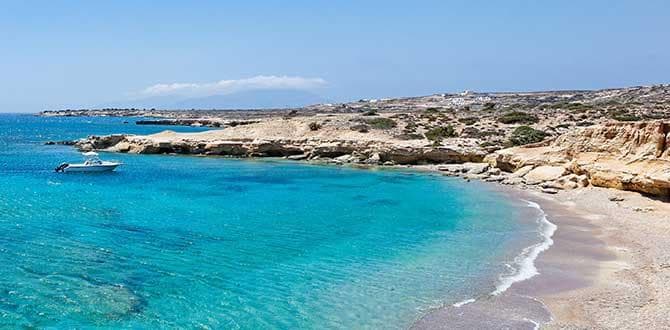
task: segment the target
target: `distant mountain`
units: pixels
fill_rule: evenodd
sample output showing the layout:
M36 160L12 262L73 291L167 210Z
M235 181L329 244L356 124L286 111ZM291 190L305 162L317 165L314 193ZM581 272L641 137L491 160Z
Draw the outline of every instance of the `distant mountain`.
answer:
M100 108L110 107L121 108L146 108L169 109L258 109L300 107L315 104L328 102L325 98L307 91L293 90L251 90L231 94L192 98L181 98L174 96L159 96L124 102L116 102L100 105Z
M187 108L208 109L212 108L221 109L277 108L298 107L325 102L324 98L312 93L306 91L292 90L254 90L225 95L219 95L197 98L191 98L174 103L177 108Z

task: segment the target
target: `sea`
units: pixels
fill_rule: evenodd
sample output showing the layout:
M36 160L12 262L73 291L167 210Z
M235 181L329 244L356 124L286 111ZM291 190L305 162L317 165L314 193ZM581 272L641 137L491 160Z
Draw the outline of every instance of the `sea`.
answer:
M70 145L45 145L45 141L59 141L112 133L147 134L168 130L195 132L207 128L135 125L136 118L104 117L43 117L21 114L0 114L0 328L176 329L405 329L434 308L467 302L504 291L508 286L533 274L533 247L547 246L546 226L536 206L508 195L491 185L406 169L363 169L309 164L278 159L240 159L175 155L145 155L101 153L101 158L124 163L114 173L54 173L54 168L61 163L82 161L81 154Z

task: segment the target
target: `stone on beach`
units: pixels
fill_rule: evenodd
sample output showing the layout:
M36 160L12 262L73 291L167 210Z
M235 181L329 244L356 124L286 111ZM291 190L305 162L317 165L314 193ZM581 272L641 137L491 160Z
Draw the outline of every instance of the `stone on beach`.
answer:
M556 180L563 176L567 171L565 167L559 166L540 166L531 170L524 176L526 183L531 185L536 184L543 183L541 182Z

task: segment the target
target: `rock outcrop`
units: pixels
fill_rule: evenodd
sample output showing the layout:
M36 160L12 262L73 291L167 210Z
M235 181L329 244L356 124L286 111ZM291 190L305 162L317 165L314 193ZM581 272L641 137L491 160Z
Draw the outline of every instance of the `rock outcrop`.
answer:
M75 145L82 150L104 150L127 153L154 154L187 154L244 157L280 157L326 161L338 164L351 163L378 165L409 164L464 164L440 167L448 174L509 184L522 184L536 186L544 191L553 193L557 190L578 188L589 185L636 191L657 196L670 196L670 124L662 121L623 123L610 123L577 129L538 144L504 149L490 153L469 139L453 139L446 143L437 143L424 140L402 140L391 130L375 130L360 132L349 128L359 119L341 120L322 119L316 130L311 128L313 119L309 118L273 119L218 130L195 133L177 133L170 131L145 136L131 135L94 136L78 141Z
M579 129L560 136L547 145L518 147L500 150L486 157L486 161L492 165L509 172L532 170L520 176L533 183L549 181L548 177L537 179L533 173L542 169L553 168L556 176L560 173L586 177L592 185L640 192L665 197L670 196L670 123L659 121L630 123L611 123Z
M412 141L399 141L383 136L367 136L363 138L350 137L335 133L329 134L310 135L304 132L293 134L269 134L258 130L253 124L248 128L238 127L237 134L234 128L223 130L198 133L178 133L167 131L158 134L145 136L127 135L92 136L77 142L76 147L82 151L99 150L126 153L151 154L186 154L243 157L285 157L293 159L330 159L340 163L387 164L410 164L482 162L487 153L484 149L471 146L440 146ZM347 130L345 134L360 134Z

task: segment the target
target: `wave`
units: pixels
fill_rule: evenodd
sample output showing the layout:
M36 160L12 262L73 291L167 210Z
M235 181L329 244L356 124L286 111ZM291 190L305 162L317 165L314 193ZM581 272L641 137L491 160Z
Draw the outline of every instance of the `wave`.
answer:
M467 299L453 304L452 306L458 308L459 308L467 304L473 303L477 300L472 298L471 299Z
M515 258L514 263L517 267L511 267L516 270L513 274L505 275L501 275L500 281L492 295L498 295L504 292L508 289L515 283L529 279L539 274L534 262L540 254L550 248L553 244L553 235L557 229L556 225L548 221L546 214L538 204L533 202L524 200L531 207L537 209L540 213L538 219L540 232L544 239L540 242L523 249L521 253Z
M557 226L548 220L546 214L539 204L527 200L523 200L530 207L537 209L540 213L537 219L540 233L543 238L541 242L534 244L523 249L521 253L514 258L514 265L506 265L512 270L510 274L505 274L500 276L500 282L496 285L496 289L489 295L497 295L501 294L511 287L515 283L527 280L539 274L534 262L540 254L550 248L553 244L553 236L557 228ZM472 298L455 303L451 306L458 308L476 301L476 299Z

